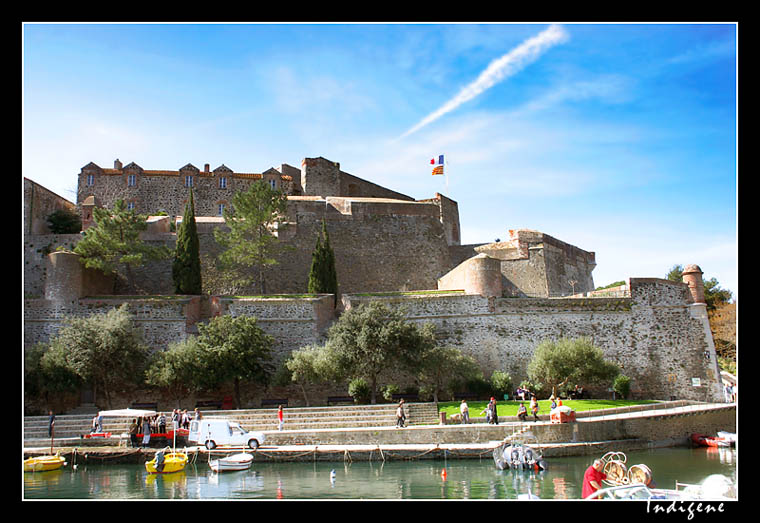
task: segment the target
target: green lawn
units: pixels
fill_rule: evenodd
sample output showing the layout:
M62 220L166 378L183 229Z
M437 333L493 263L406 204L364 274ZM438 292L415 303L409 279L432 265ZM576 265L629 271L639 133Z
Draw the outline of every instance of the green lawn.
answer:
M567 406L578 412L583 411L658 403L654 400L616 400L590 399L588 400L563 400L563 405ZM497 401L498 416L516 416L519 405L522 401ZM467 401L471 417L483 417L486 415L481 413L485 408L488 402L486 401ZM454 401L450 402L439 402L438 407L439 412L446 412L448 417L459 412L460 401ZM550 410L551 401L547 400L539 400L538 402L540 409L538 414L548 414ZM524 401L526 408L529 408L530 402Z

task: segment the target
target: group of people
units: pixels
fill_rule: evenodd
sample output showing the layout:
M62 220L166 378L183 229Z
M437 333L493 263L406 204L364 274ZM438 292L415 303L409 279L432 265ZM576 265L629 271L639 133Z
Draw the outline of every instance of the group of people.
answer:
M517 414L518 418L523 422L527 421L528 411L533 415L534 421L538 421L538 415L540 408L536 396L526 389L518 389L530 395L530 400L529 407L526 407L524 401L520 403ZM488 404L480 414L485 414L488 424L498 424L497 402L495 398L491 397ZM469 414L469 407L466 400L462 399L460 405L460 422L463 424L468 424L470 419ZM562 399L553 395L550 397L551 403L551 410L562 405ZM401 415L402 410L400 405L397 413L397 417Z
M485 409L480 414L486 413L486 419L489 424L498 424L498 420L497 403L495 398L491 397Z
M150 442L151 434L166 434L169 421L171 421L171 430L181 429L189 429L191 420L195 419L197 420L202 418L201 412L196 408L192 414L188 413L187 409L174 409L169 419L162 411L152 416L146 416L134 418L129 428L130 439L132 447L147 447ZM139 441L138 434L142 434L142 441Z

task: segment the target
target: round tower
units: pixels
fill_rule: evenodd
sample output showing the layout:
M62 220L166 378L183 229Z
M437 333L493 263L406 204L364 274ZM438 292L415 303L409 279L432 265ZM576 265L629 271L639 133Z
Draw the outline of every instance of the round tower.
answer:
M476 294L487 297L502 297L502 276L500 268L500 261L485 254L481 253L467 261L464 285L466 294Z
M685 267L682 273L682 281L688 285L691 295L692 302L706 304L704 293L704 286L702 277L703 273L700 267L694 264L690 264Z

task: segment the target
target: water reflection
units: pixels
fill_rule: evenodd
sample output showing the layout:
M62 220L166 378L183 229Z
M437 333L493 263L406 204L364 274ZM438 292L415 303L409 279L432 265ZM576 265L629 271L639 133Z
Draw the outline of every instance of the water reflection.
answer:
M41 473L24 473L24 499L365 499L517 499L528 494L543 499L579 499L583 473L595 456L551 459L547 471L498 470L491 460L406 461L337 463L324 462L302 463L273 463L255 462L249 471L214 473L205 463L189 465L183 472L163 475L148 475L142 465L102 465L80 464L76 471L69 467L56 471ZM723 474L736 481L737 454L735 449L704 448L700 449L679 448L627 453L629 464L645 463L651 468L657 484L665 488L673 488L676 481L696 484L710 474Z

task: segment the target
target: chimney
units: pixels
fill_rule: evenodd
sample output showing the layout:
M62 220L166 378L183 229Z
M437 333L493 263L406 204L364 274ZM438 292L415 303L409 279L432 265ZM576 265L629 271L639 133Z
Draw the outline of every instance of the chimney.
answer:
M121 170L122 168L122 163L118 160L120 159L116 159L114 162L114 169Z
M206 163L204 166L204 172L207 173L208 173L210 168L210 164Z

